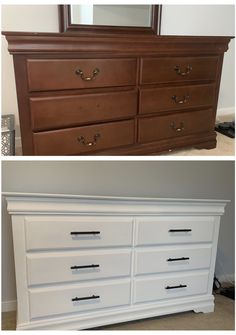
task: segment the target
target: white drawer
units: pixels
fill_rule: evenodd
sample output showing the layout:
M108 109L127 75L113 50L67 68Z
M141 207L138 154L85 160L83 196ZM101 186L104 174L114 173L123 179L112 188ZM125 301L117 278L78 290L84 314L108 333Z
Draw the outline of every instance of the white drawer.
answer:
M195 247L183 246L177 246L170 248L171 247L166 248L162 247L158 248L150 248L143 250L135 250L135 275L141 274L167 272L188 270L209 268L211 259L211 246L199 246Z
M204 242L208 242L212 241L213 237L214 225L214 217L195 217L185 216L181 217L175 216L170 216L168 217L163 217L141 218L137 219L137 226L136 245L145 245L170 244L185 243Z
M167 299L171 299L193 295L205 294L207 293L208 279L208 272L205 271L200 273L181 274L174 274L167 276L157 276L149 278L136 279L134 284L135 290L134 299L135 303Z
M27 255L28 284L32 285L65 282L70 281L95 280L95 279L112 277L129 276L130 272L131 252L122 250L118 251L105 251L97 250L96 252L92 251L79 251L74 252L42 253L31 254Z
M25 217L26 239L26 246L27 250L46 249L69 248L90 248L97 247L120 246L127 246L131 245L132 237L132 218L98 217L59 217L38 216L34 217Z
M120 280L119 282L107 283L105 282L94 285L90 285L84 284L76 285L51 287L42 289L33 289L29 290L30 308L31 318L35 318L55 315L60 314L74 313L103 308L117 306L126 305L130 303L130 280ZM77 301L73 301L73 299L80 299Z

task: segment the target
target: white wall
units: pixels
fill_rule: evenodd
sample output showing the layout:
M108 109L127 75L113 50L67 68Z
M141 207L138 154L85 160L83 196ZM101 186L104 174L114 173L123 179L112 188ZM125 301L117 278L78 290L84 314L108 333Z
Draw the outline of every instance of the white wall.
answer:
M232 201L227 205L225 215L222 217L216 267L216 273L221 279L225 276L229 278L234 277L234 162L226 161L149 161L90 161L2 161L2 191L30 192L99 195L163 197L184 198L199 198L228 199ZM2 301L6 302L15 299L15 281L14 276L12 242L9 216L6 212L6 205L3 199L2 240Z
M234 35L234 5L164 5L162 19L162 34L203 35ZM58 10L57 5L2 5L2 30L11 31L58 32ZM7 50L7 44L4 36L2 39L2 114L12 113L16 115L17 132L16 136L20 136L15 88L12 57ZM229 114L234 113L234 60L235 56L234 49L234 41L230 43L230 48L225 56L219 100L219 107L218 114Z
M162 14L161 35L186 35L231 36L235 35L235 5L163 5ZM218 115L225 114L234 114L235 98L235 49L235 41L231 40L228 52L225 54L223 68L218 105Z

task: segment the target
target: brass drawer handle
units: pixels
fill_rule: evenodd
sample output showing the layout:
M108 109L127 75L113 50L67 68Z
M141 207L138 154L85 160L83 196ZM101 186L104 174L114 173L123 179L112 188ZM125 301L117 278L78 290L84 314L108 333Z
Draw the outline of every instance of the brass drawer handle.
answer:
M181 69L180 66L176 65L174 69L178 75L185 76L189 74L192 70L192 66L188 65L187 66L184 73Z
M77 138L78 142L86 146L95 146L97 144L97 140L102 137L101 136L98 132L98 134L95 134L93 138L93 141L89 142L86 142L85 138L83 137L85 136L81 136Z
M184 129L184 123L182 122L180 122L180 126L178 127L177 128L175 124L173 121L170 125L170 126L174 131L179 132L183 131Z
M187 103L190 99L190 96L189 95L185 96L184 96L181 98L177 96L173 95L175 96L172 96L172 100L173 99L175 103L179 104L183 104Z
M85 77L83 71L80 69L76 70L75 73L80 76L82 80L86 81L90 81L94 80L97 75L99 74L100 70L97 68L95 68L92 73L92 76L88 77Z

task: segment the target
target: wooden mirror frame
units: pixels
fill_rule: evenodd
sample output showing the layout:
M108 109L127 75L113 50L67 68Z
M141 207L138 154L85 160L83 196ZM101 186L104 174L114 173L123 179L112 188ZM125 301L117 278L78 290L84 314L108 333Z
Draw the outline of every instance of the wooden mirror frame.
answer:
M133 27L123 26L93 25L75 24L71 24L70 5L59 5L59 28L61 33L74 33L81 34L86 33L92 34L97 33L106 34L110 33L123 34L152 34L160 35L161 17L162 5L152 5L152 12L151 27Z

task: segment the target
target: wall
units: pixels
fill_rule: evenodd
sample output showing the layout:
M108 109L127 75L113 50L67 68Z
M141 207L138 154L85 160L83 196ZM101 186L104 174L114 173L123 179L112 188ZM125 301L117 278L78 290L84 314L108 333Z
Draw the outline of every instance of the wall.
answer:
M234 278L234 162L226 161L140 161L47 161L2 161L2 191L30 192L99 195L163 197L184 198L199 198L228 199L232 201L227 205L225 214L222 218L219 240L218 253L216 267L216 274L222 279ZM3 239L2 248L2 293L3 309L7 306L14 306L14 303L7 303L7 301L15 300L15 284L13 264L13 251L9 217L6 211L6 205L3 199L3 206L2 235Z
M234 5L164 5L162 19L162 34L205 35L234 35ZM2 30L11 31L19 31L58 32L58 14L56 5L2 5ZM20 136L14 78L12 56L8 54L6 40L2 36L2 110L4 114L12 113L16 115L16 120L17 127L16 137ZM223 69L222 82L220 90L218 115L223 114L230 114L234 113L234 60L235 56L234 49L234 41L231 41L229 50L226 54Z

